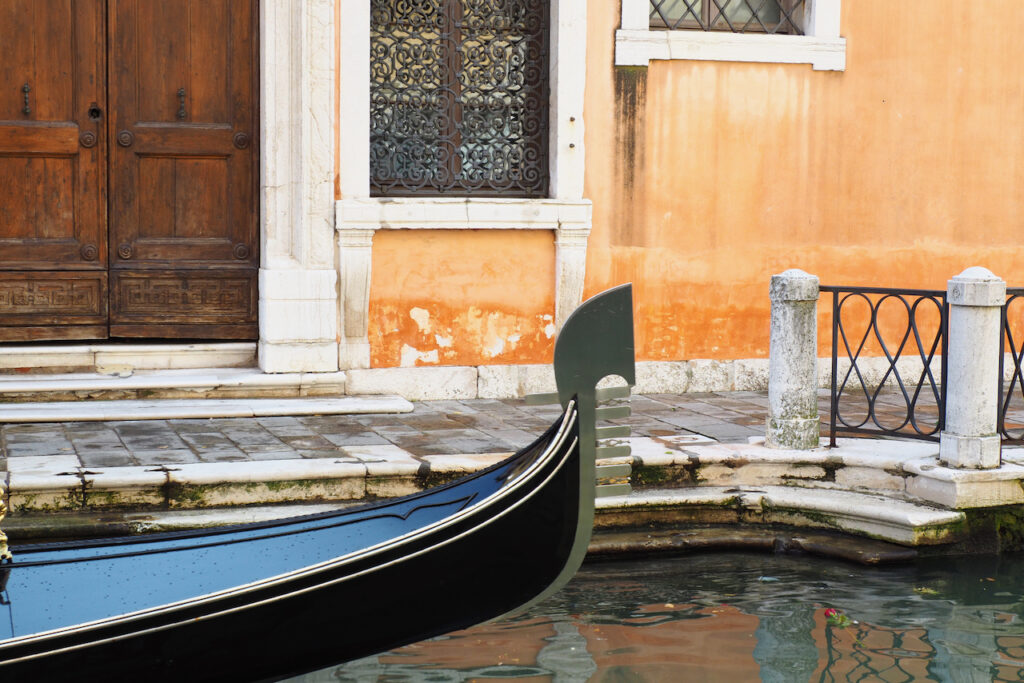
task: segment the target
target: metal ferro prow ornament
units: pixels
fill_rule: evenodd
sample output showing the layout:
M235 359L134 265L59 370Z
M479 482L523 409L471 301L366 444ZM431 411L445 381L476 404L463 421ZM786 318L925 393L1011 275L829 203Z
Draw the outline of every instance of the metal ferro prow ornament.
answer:
M597 443L598 400L603 397L628 397L628 387L597 390L597 383L609 376L620 376L630 387L635 385L635 359L631 284L626 284L605 291L584 302L569 316L557 337L554 354L554 367L557 395L537 395L526 398L533 403L542 403L549 399L557 400L564 407L575 398L579 417L579 453L580 483L579 512L574 545L562 572L546 591L516 611L517 613L539 602L564 586L580 567L586 554L593 528L595 501L598 492ZM629 415L627 408L620 416ZM626 465L626 477L630 468Z
M12 555L9 550L7 544L7 537L1 529L0 532L0 562L9 561L12 559ZM3 500L6 493L2 485L0 485L0 522L2 522L7 512L7 508Z

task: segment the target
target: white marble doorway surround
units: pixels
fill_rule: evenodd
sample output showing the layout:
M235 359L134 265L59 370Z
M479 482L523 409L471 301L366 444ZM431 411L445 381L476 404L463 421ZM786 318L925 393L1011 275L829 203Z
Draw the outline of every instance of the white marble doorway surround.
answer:
M335 0L260 0L261 156L260 160L261 250L258 363L263 372L329 372L338 370L338 283L334 252L334 226L335 27L337 17Z

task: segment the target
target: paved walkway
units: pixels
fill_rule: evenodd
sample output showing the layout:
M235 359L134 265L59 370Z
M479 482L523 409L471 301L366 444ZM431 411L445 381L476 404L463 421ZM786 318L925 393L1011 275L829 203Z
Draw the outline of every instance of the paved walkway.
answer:
M38 456L76 456L83 468L173 465L208 462L238 462L339 457L346 447L393 444L416 456L489 453L517 450L541 433L557 417L557 406L526 406L522 400L417 401L413 412L404 414L194 419L7 424L0 427L0 470L7 469L5 459ZM748 437L763 435L767 404L767 392L727 392L707 394L661 395L638 395L631 397L632 417L609 422L630 425L634 436L665 436L694 433L724 442L746 442Z
M314 416L105 421L0 425L0 471L8 470L6 459L36 456L66 456L76 457L82 468L101 468L328 458L346 455L345 448L393 444L414 456L511 452L529 443L553 421L558 412L557 406L527 406L522 399L416 402L412 413ZM661 437L696 433L723 443L747 442L750 437L763 436L768 403L767 392L735 392L633 395L630 400L633 416L607 423L630 425L633 436ZM895 426L905 419L905 410L898 395L881 396L875 410L883 424ZM828 433L829 395L825 390L818 392L823 436ZM842 414L848 419L856 418L859 412L854 404Z

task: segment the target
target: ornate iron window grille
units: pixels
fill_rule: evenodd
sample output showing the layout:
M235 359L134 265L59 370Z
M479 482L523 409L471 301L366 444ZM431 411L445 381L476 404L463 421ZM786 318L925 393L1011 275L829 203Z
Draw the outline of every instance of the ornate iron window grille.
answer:
M1004 443L1024 444L1024 427L1021 423L1021 417L1011 415L1011 405L1017 393L1024 400L1024 373L1021 366L1024 361L1024 343L1019 339L1014 338L1011 321L1010 307L1019 300L1024 302L1024 288L1007 288L1005 304L1002 308L1001 321L1002 336L1001 340L999 373L1000 379L1000 393L998 423L998 430ZM1004 364L1008 353L1012 366L1010 379L1007 385L1004 374Z
M727 31L737 33L755 32L759 33L800 35L804 33L802 26L803 13L806 9L806 0L651 0L650 23L651 28L670 29L690 29L708 31Z
M411 0L399 4L390 0L371 0L371 117L370 160L371 192L375 197L429 194L528 197L548 195L549 0Z
M948 308L945 291L821 286L820 291L832 293L832 326L830 447L835 447L837 433L895 436L937 441L944 422L947 330ZM858 362L870 338L879 345L889 366L872 390ZM907 328L897 334L898 344L887 343L879 323L879 311L885 304L905 311ZM852 345L847 333L848 322L843 319L844 308L857 300L866 303L870 315L862 336ZM897 364L904 356L912 335L915 354L922 362L919 376L904 379ZM938 316L934 332L923 339L919 319L929 309L931 317ZM838 356L840 339L850 365L840 379ZM849 411L855 395L863 404L862 413L851 419ZM940 365L937 377L934 366L937 359Z

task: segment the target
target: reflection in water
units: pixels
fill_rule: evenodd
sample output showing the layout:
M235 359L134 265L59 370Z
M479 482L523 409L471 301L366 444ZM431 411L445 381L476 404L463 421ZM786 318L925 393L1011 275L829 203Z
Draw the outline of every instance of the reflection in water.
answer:
M902 567L868 568L806 557L735 554L716 554L587 565L564 590L518 618L481 626L295 679L299 681L340 681L359 683L399 681L455 682L510 679L561 683L753 680L776 681L1024 681L1024 556L945 559Z

